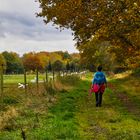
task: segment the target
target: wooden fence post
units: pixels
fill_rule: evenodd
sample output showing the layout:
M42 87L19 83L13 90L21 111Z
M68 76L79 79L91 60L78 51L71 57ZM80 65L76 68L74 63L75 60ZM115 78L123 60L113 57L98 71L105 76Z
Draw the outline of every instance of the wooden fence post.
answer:
M25 95L27 92L27 84L26 73L26 69L24 69L24 79L25 91Z
M1 82L0 80L1 84L0 82L1 92L1 97L3 97L3 63L1 66L1 75L0 73L1 77Z
M55 73L53 69L53 83L55 79Z
M48 70L46 70L46 83L48 83Z
M3 69L4 65L2 63L1 68L0 72L1 70L0 75L1 80L0 82L1 94L2 99L3 97L3 83L4 85L3 76L3 72L4 70Z
M38 73L38 69L36 69L36 81L37 89L37 93L39 93L39 80Z

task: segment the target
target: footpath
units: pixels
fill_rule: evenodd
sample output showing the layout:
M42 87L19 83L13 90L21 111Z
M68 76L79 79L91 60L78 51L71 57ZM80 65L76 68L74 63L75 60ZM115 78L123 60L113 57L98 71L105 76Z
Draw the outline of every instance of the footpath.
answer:
M88 95L88 92L90 85L89 81L84 80L77 87L72 90L68 92L61 93L60 96L59 102L49 110L48 118L46 124L48 125L48 129L46 130L49 140L59 139L62 140L140 140L140 129L139 108L133 102L127 94L119 92L118 87L115 87L115 83L110 83L103 96L103 102L102 107L95 107L95 99L94 94L91 96Z

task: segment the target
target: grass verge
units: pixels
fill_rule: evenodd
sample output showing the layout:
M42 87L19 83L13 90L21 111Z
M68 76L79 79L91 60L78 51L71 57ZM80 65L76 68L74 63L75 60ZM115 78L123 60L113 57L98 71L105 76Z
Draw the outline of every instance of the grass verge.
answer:
M128 110L123 101L118 98L118 94L124 94L131 100L132 104L135 104L134 107L139 108L140 103L138 94L139 92L139 87L136 87L140 80L133 77L124 77L120 79L112 79L110 82L112 87L107 88L103 96L103 103L102 107L95 107L95 99L94 94L91 96L88 95L88 91L90 86L90 82L91 74L83 78L85 80L79 82L73 89L67 90L61 90L57 95L57 101L53 98L48 99L48 96L41 97L37 96L31 96L23 109L21 105L21 114L18 118L18 114L16 112L20 107L14 110L11 108L5 108L7 111L7 114L9 114L8 112L13 112L13 118L8 118L9 122L11 119L12 129L5 130L0 133L0 140L21 140L21 126L25 133L28 140L90 140L140 140L140 125L139 118L134 114ZM9 102L9 98L5 100L5 104L9 103L16 107L19 102L15 102L15 98L12 98ZM130 85L133 83L134 87L132 89ZM52 107L52 103L54 104ZM55 102L52 101L55 100Z

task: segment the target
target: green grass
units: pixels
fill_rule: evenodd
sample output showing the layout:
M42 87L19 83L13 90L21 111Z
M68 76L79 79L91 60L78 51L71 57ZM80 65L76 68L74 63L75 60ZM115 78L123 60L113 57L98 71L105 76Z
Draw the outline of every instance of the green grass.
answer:
M20 83L24 83L24 75L22 74L18 74L16 75L4 75L4 79L3 77L4 81L4 83L9 84ZM31 83L31 79L32 80L37 76L34 74L28 74L26 75L27 79L27 83ZM44 81L45 79L45 72L44 74L40 73L39 75L39 79L40 81ZM48 73L48 76L52 76L52 73Z
M65 90L56 94L53 96L44 95L40 96L34 96L30 94L26 96L23 91L17 89L13 89L11 94L7 92L5 92L9 95L4 97L3 103L0 103L1 111L1 115L3 116L2 112L8 112L9 109L11 112L9 111L13 117L9 117L6 126L1 130L0 135L0 140L21 140L21 126L24 130L28 140L92 140L140 140L140 120L138 116L127 108L127 105L118 98L118 94L125 94L131 101L135 108L140 108L139 87L137 86L140 81L140 79L133 77L134 76L123 77L123 75L121 79L111 78L110 83L116 88L107 88L103 96L103 102L102 107L95 107L95 99L94 94L91 96L88 95L88 91L91 83L92 75L91 73L83 77L83 80L76 84L74 88L70 90ZM19 114L16 114L16 109ZM132 82L134 86L132 88ZM8 115L8 113L4 113L7 115ZM13 92L15 93L13 96Z
M117 94L123 91L125 91L128 96L132 98L132 101L135 101L137 98L137 104L139 104L140 106L140 101L137 97L129 96L129 92L128 92L131 88L128 84L132 79L132 77L129 77L129 79L122 79L125 81L123 85L120 80L113 80L114 84L116 84L117 91L112 91L112 90L108 88L104 94L103 99L103 105L100 109L95 107L95 102L94 95L92 96L87 96L87 94L81 93L83 96L83 98L79 98L78 104L78 108L79 108L76 114L77 119L79 124L80 124L79 129L80 135L82 140L94 140L92 139L101 140L139 140L140 138L140 125L139 118L129 112L122 102L117 98ZM140 79L134 79L133 77L133 83L137 83ZM131 94L137 94L138 96L138 91L137 93L133 91ZM121 86L127 86L127 89ZM84 87L86 88L86 84L84 84L85 86Z
M58 93L58 95L50 95L46 93L44 94L37 95L36 89L35 85L30 86L29 85L27 94L25 94L24 89L18 89L16 84L13 83L9 84L11 83L5 85L8 86L4 89L4 93L3 100L0 100L0 109L1 107L0 114L0 139L3 140L3 139L10 140L14 139L15 140L21 139L21 128L24 129L26 136L29 140L35 139L36 140L59 139L69 137L71 140L72 136L77 138L76 127L74 122L73 124L74 116L74 104L73 97L69 96L69 92L64 88L66 90L62 90L61 89L62 93ZM57 104L53 107L50 107L56 102L56 98L60 98L59 101L62 104ZM62 109L63 107L64 114L60 115L58 115L62 113ZM65 94L69 97L65 100ZM55 132L53 128L58 128ZM65 108L64 104L66 104ZM73 133L74 131L75 129L75 133ZM59 132L62 131L61 133Z
M23 74L21 75L4 75L4 83L8 84L17 83L24 83L24 75ZM30 82L32 81L30 80L32 80L37 76L34 74L35 75L31 74L29 75L27 75L27 83ZM40 74L39 76L39 80L41 80L45 79L45 74Z
M80 129L81 135L83 139L84 140L90 140L94 139L99 140L125 140L136 140L140 139L140 129L139 131L140 126L139 119L133 116L126 110L125 109L121 102L119 101L118 100L112 91L108 89L104 95L103 106L104 107L98 108L95 107L95 103L94 96L92 97L86 97L84 98L81 104L81 99L79 102L80 105L79 106L81 111L77 113L77 117L79 121L79 124L81 124Z

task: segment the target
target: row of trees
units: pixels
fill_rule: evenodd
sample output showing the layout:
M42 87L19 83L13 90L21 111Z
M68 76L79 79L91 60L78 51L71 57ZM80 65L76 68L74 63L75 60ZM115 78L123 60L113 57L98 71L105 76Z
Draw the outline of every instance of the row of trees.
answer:
M33 52L27 53L20 57L17 53L13 52L9 52L5 51L0 54L0 68L4 68L6 73L8 74L15 73L23 73L25 68L29 72L33 71L34 72L37 68L40 72L44 72L45 70L52 71L52 70L57 71L77 71L81 69L82 67L80 64L80 60L79 62L80 57L78 53L69 54L68 52L56 51L58 52L39 52L37 53Z
M42 10L37 16L42 17L45 23L53 22L54 26L55 25L61 28L59 29L68 28L73 31L74 38L77 43L76 45L80 52L84 63L91 64L104 64L108 67L115 65L114 67L128 68L133 69L140 67L140 4L139 0L62 0L64 1L56 0L39 0L40 6Z

